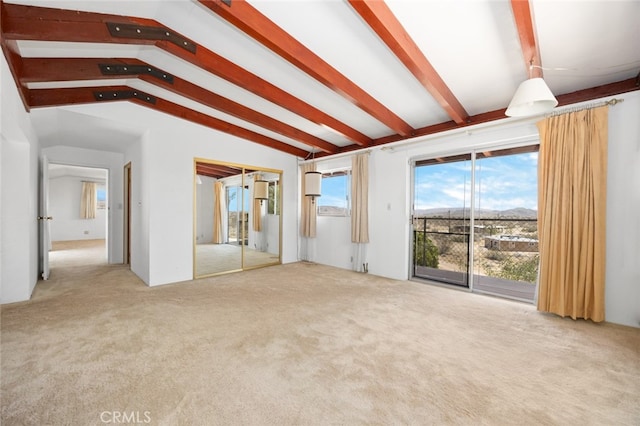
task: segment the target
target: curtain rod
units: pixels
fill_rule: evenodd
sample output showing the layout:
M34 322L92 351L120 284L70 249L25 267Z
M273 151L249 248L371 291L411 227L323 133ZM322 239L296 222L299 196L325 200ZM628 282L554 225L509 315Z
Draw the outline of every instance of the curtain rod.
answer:
M304 164L316 162L322 162L351 155L366 154L370 154L373 148L363 148L361 149L355 150L337 154L330 155L323 157L302 160L298 159L298 164ZM381 148L384 145L381 145L375 148Z
M546 117L553 117L561 115L566 113L570 113L577 112L600 107L605 106L614 106L620 103L624 102L624 98L613 98L606 101L597 102L589 104L585 104L580 106L571 107L567 107L563 109L554 111L544 116Z
M420 136L373 147L360 149L343 153L331 155L314 159L308 159L308 155L304 160L297 159L299 164L303 164L315 161L326 161L347 155L356 154L364 152L370 153L373 149L384 150L392 150L395 148L402 148L421 143L438 138L455 135L461 133L495 128L504 125L511 125L521 123L525 124L529 122L534 123L538 120L547 116L541 115L536 116L513 118L505 117L501 119L490 122L480 123L468 126L456 128L433 134ZM593 107L608 105L613 106L624 101L624 98L614 98L609 100L596 103ZM572 107L568 107L556 112L558 115L565 112ZM574 107L579 109L580 107Z

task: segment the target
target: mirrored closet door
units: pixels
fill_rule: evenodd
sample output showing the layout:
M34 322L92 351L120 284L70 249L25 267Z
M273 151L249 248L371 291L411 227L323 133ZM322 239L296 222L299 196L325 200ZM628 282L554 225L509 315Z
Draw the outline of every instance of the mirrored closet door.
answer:
M266 168L201 159L195 159L194 167L194 278L202 277L272 265L281 263L281 191L282 171Z

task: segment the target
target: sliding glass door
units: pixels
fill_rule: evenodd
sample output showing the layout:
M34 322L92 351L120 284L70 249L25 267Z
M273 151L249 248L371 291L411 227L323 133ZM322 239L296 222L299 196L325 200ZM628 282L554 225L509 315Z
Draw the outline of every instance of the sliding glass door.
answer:
M248 220L249 198L249 191L240 186L230 186L226 188L226 196L228 236L228 242L240 245L247 245L248 237Z
M537 155L538 145L524 147L486 151L469 154L423 160L415 163L414 172L413 258L412 271L414 277L472 288L476 291L527 301L533 301L538 264L537 215Z
M415 180L414 191L413 238L413 276L468 287L470 248L469 234L471 203L471 154L446 158L438 158L417 162L414 171Z
M242 203L242 186L230 186L226 188L227 223L228 227L227 233L228 237L228 243L240 244L243 237L242 223L243 223L242 217L244 209Z
M474 276L473 285L474 291L496 294L519 300L533 301L539 260L538 251L537 208L537 175L538 145L512 149L499 150L477 153L475 165L474 264Z

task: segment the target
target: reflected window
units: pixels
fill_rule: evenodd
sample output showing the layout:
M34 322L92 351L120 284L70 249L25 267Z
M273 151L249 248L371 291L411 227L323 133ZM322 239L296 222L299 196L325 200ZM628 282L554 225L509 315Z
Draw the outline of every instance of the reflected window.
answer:
M279 189L278 181L270 181L268 187L268 199L267 214L274 215L280 215L279 195L278 193Z

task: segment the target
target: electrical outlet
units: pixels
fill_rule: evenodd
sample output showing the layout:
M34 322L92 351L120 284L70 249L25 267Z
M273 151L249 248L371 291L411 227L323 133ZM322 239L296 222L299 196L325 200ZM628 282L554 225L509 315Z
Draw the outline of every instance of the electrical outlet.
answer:
M89 233L88 229L87 231L86 229L83 233L86 235L90 234Z

